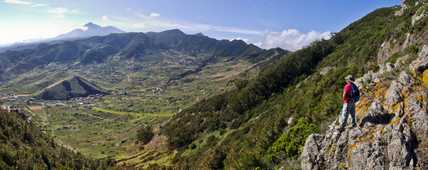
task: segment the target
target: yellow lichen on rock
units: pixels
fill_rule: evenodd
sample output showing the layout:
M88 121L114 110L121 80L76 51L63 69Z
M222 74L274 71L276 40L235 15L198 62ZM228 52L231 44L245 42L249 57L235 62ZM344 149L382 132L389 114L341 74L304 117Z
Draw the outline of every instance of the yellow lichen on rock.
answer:
M422 80L425 87L428 87L428 69L427 69L423 72L422 76Z
M357 120L361 120L364 116L365 117L371 102L368 97L362 97L358 103L356 105L356 114Z

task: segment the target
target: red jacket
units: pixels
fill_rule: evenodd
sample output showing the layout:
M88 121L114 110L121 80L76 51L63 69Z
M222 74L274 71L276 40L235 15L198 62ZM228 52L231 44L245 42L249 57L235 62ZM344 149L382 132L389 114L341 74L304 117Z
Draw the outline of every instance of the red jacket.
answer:
M351 82L347 83L344 87L344 91L342 91L346 94L343 96L343 103L349 103L351 99L350 97L352 92L352 83Z

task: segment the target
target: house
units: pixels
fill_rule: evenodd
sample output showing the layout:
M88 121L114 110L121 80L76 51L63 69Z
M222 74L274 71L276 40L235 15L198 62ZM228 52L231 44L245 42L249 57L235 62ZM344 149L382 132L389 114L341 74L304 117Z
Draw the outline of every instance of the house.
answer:
M11 112L16 112L16 113L20 112L20 108L16 105L9 105L3 104L5 105L1 105L0 108L2 111Z

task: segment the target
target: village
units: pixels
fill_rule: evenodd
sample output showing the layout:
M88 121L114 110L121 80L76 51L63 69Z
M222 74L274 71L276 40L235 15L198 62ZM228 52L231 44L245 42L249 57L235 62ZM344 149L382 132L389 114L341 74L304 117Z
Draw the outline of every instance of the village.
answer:
M105 95L99 94L92 95L85 97L78 97L63 101L61 100L42 100L34 98L27 94L19 94L10 93L6 94L0 94L0 112L16 113L23 119L31 124L33 111L38 110L45 108L63 106L72 106L77 107L81 106L84 107L89 108L93 107L96 100L104 96Z

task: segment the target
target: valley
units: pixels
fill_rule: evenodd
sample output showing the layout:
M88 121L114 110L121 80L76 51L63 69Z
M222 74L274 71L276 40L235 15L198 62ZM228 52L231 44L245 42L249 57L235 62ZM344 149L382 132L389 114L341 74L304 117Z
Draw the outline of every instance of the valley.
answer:
M2 104L20 107L31 116L32 121L44 131L60 143L91 158L118 160L122 166L129 166L130 162L135 161L134 155L157 154L164 149L163 156L157 158L164 164L170 164L168 157L172 158L165 136L160 133L161 124L191 105L195 103L236 88L236 80L252 80L262 68L267 66L284 55L286 51L280 49L262 50L239 41L219 41L200 35L187 35L176 30L158 33L152 33L148 35L161 36L166 33L171 38L175 36L194 38L221 44L227 46L237 44L242 47L242 52L224 51L223 47L218 47L219 52L213 51L188 53L187 51L171 50L169 48L179 48L174 46L164 49L162 48L127 58L125 54L131 51L100 55L105 58L96 63L85 63L86 59L76 58L75 62L60 60L40 65L36 65L31 69L21 71L13 70L20 65L10 64L8 69L2 69L17 77L4 77L6 83L0 86L0 93L13 95L2 100ZM137 138L139 129L146 126L153 128L153 141L164 144L141 144ZM66 46L54 55L47 53L45 57L54 57L76 45L69 45L96 41L91 39L65 41ZM98 37L94 39L110 39L114 42L116 36L124 36L117 33L103 37ZM134 163L143 166L148 166L150 161L159 162L155 159L147 162L138 160ZM59 44L52 44L47 47L54 50L63 45L61 41ZM0 55L4 59L11 53L19 52L9 51ZM128 46L141 42L133 40ZM219 53L217 57L211 57L211 53ZM171 43L168 39L164 43ZM99 95L96 91L103 91ZM32 50L37 52L38 48ZM26 94L25 96L15 94Z
M174 28L159 32L126 32L111 26L99 26L91 22L53 39L39 42L1 47L0 55L0 169L29 169L34 165L35 169L264 169L296 170L351 169L399 169L408 170L428 168L428 69L428 0L405 0L394 6L389 5L371 6L372 12L351 21L347 20L350 24L334 32L321 33L314 31L303 33L296 29L290 29L280 32L240 29L230 27L198 24L183 28L206 29L214 36L211 31L246 34L252 34L248 38L216 39L200 33L186 33L176 28L186 24L171 24ZM138 13L139 19L161 24L164 14L154 13ZM342 114L352 113L355 108L356 123L340 125L348 120ZM102 22L108 22L121 19L102 16ZM332 4L329 8L343 10L343 6ZM296 50L290 51L271 47L280 46ZM339 20L343 11L332 18ZM225 17L218 13L222 21L233 15ZM251 43L256 36L260 42ZM315 12L317 17L321 17L320 12ZM347 96L346 87L351 87Z

